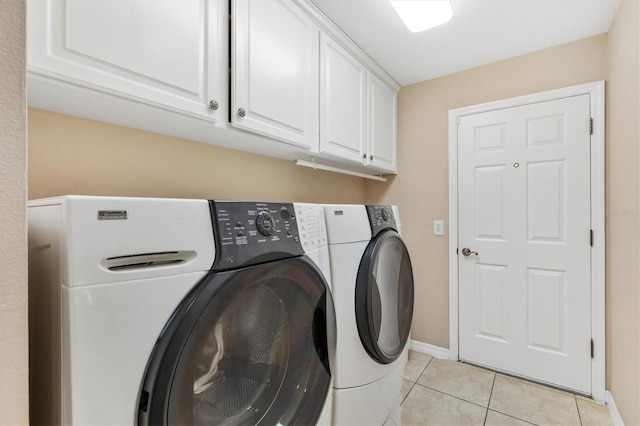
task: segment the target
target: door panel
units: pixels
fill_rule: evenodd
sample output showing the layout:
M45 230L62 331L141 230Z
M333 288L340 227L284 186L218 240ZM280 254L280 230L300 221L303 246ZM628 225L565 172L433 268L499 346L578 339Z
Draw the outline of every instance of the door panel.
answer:
M528 293L528 304L527 308L528 314L528 345L533 348L555 351L562 354L566 353L565 342L566 329L564 317L566 313L564 300L566 288L565 279L566 271L558 271L535 269L528 269L527 289Z
M336 42L324 34L321 38L321 101L320 120L321 124L320 151L341 158L364 163L363 157L366 145L366 69L352 55Z
M199 92L203 83L199 74L202 67L200 62L203 56L201 39L204 32L204 2L193 2L165 1L161 3L144 1L104 1L66 0L65 49L103 63L148 77L195 94Z
M208 107L209 100L221 94L214 94L217 46L218 3L204 0L192 1L169 0L163 1L119 0L102 1L90 0L52 0L28 2L29 38L28 60L30 72L62 79L119 96L123 96L215 122L215 112Z
M481 167L476 168L476 196L475 201L477 212L477 217L476 238L505 240L504 211L505 170L506 164L493 166Z
M459 257L459 357L465 360L586 393L591 393L591 365L590 350L591 328L590 263L590 164L589 95L583 95L558 100L487 112L462 117L458 128L459 176L459 248L466 247L479 254Z
M233 18L234 22L233 45L234 60L233 69L233 105L231 117L234 126L256 132L315 150L318 145L318 75L319 59L318 55L319 29L294 3L276 0L234 0ZM244 116L238 112L240 108L245 110Z
M508 271L506 266L502 265L494 265L476 264L476 283L477 328L476 335L488 338L501 340L506 342L507 319L507 306L508 300L506 299L508 284Z
M396 91L389 87L369 71L368 74L368 97L367 95L368 109L367 148L368 164L372 166L387 170L396 171L396 133L397 121L396 117L397 103L397 98Z
M527 217L528 241L551 242L565 242L564 234L565 222L565 208L564 204L565 198L564 189L565 185L564 171L565 161L549 161L547 162L540 162L528 165L527 176L528 187L527 192Z

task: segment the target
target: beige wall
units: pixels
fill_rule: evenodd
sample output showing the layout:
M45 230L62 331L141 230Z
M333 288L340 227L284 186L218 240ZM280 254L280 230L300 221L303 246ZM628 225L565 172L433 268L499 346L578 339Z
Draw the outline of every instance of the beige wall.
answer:
M640 206L640 157L640 68L639 64L640 40L640 9L638 1L623 1L618 11L608 35L607 64L607 102L606 199L607 209L616 214L610 216L606 222L607 242L606 262L607 272L607 324L606 328L608 349L607 387L611 392L626 425L640 425L640 300L639 281L640 231L638 213Z
M0 183L0 251L2 270L0 274L0 425L28 424L28 337L27 314L27 261L26 238L26 126L25 57L25 0L2 2L0 9L0 87Z
M449 302L448 261L448 236L433 236L433 219L443 219L448 231L448 110L501 99L605 79L607 36L601 35L586 39L409 86L401 89L398 101L398 175L388 183L367 182L367 203L391 203L399 205L405 238L413 260L416 299L412 337L417 340L442 347L449 347L448 306Z
M71 194L234 199L336 203L363 203L365 191L364 179L295 166L292 162L265 157L171 137L35 109L29 109L29 199L58 195Z

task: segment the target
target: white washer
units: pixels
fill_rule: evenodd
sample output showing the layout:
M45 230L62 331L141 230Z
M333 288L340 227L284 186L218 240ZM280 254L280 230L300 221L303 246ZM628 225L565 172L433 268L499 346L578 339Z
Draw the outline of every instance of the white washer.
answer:
M87 425L92 424L266 424L313 423L328 416L327 398L331 394L330 347L334 332L330 291L318 268L303 254L292 204L137 198L68 196L29 202L31 402L32 423L39 424Z
M336 363L334 379L333 422L338 425L376 425L400 423L400 389L402 381L402 372L407 361L407 349L413 309L413 278L410 259L406 247L398 233L393 208L389 206L327 205L325 209L332 279L332 291L336 310L337 332Z

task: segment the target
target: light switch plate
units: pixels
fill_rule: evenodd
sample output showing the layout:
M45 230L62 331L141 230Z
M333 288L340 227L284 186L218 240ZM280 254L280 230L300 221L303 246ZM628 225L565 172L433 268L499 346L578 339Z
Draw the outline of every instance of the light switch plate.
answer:
M442 220L434 220L433 227L433 234L437 236L443 236L444 234L444 221Z

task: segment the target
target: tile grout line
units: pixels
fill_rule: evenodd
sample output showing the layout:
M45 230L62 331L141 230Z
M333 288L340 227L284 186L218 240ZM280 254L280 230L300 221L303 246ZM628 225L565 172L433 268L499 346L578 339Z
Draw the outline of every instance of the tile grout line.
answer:
M492 409L490 410L505 416L519 421L525 423L536 426L538 426L537 424L530 421L525 420L514 416L495 409Z
M484 406L457 396L453 395L447 393L416 382L412 388L418 385L425 388L430 390L453 398L482 408L486 409L485 418L483 425L486 423L486 418L488 414L489 409L494 387L495 387L495 382L497 378L497 374L494 374L494 378L491 389L490 396L487 406L485 407ZM537 424L531 422L514 416L494 409L491 410L501 414L528 424L535 425Z
M415 386L416 384L415 382L411 382L412 384L409 390L406 395L402 398L402 400L400 404L402 406Z
M406 380L411 383L412 383L411 387L407 393L402 400L400 404L402 406L405 401L417 383L417 382L422 375L430 364L433 359L433 355L431 357L425 366L416 379L416 381L414 381ZM407 379L402 378L405 380ZM407 363L408 365L408 360Z
M536 423L522 419L507 413L503 413L501 410L491 409L490 406L493 399L493 392L496 391L495 385L499 374L506 380L521 383L539 389L556 393L559 395L563 394L574 398L574 402L578 415L579 425L584 426L585 424L582 417L578 400L578 395L574 392L570 392L564 389L558 388L520 377L504 373L470 364L469 367L474 367L494 374L491 387L488 401L486 407L480 404L452 394L430 387L427 380L427 384L417 383L425 373L435 358L431 357L415 381L411 381L411 386L407 394L403 399L402 403L404 403L417 384L424 388L436 393L442 395L485 409L484 421L481 425L486 426L488 418L488 412L490 410L528 425L536 426ZM464 366L466 363L459 363Z
M416 385L432 391L455 399L478 407L486 409L485 420L483 424L486 423L486 418L488 414L489 406L485 407L481 405L447 393L437 390L416 382L411 382L413 384L409 392L410 393ZM491 410L495 412L530 425L537 426L537 424L527 421L506 413L493 409ZM407 397L404 398L403 403L405 401L409 394L407 394ZM495 376L494 378L494 386L495 384ZM492 389L491 393L493 392L493 384ZM491 394L490 398L491 400Z
M483 424L484 425L486 425L486 423L488 415L490 405L494 387L495 386L496 376L497 376L494 371L494 375L490 392L489 397L489 399L487 403L487 406L485 414L485 418Z
M418 385L434 392L451 397L456 399L476 406L482 408L489 408L482 405L465 399L436 389L430 387L416 382L415 385Z
M584 425L583 424L581 417L579 406L577 400L577 398L575 394L573 394L575 405L576 403L576 409L577 411L580 424L580 425Z
M429 366L433 360L433 357L431 357L431 358L427 363L423 369L418 376L414 384L418 384L418 382L419 380L426 371Z

